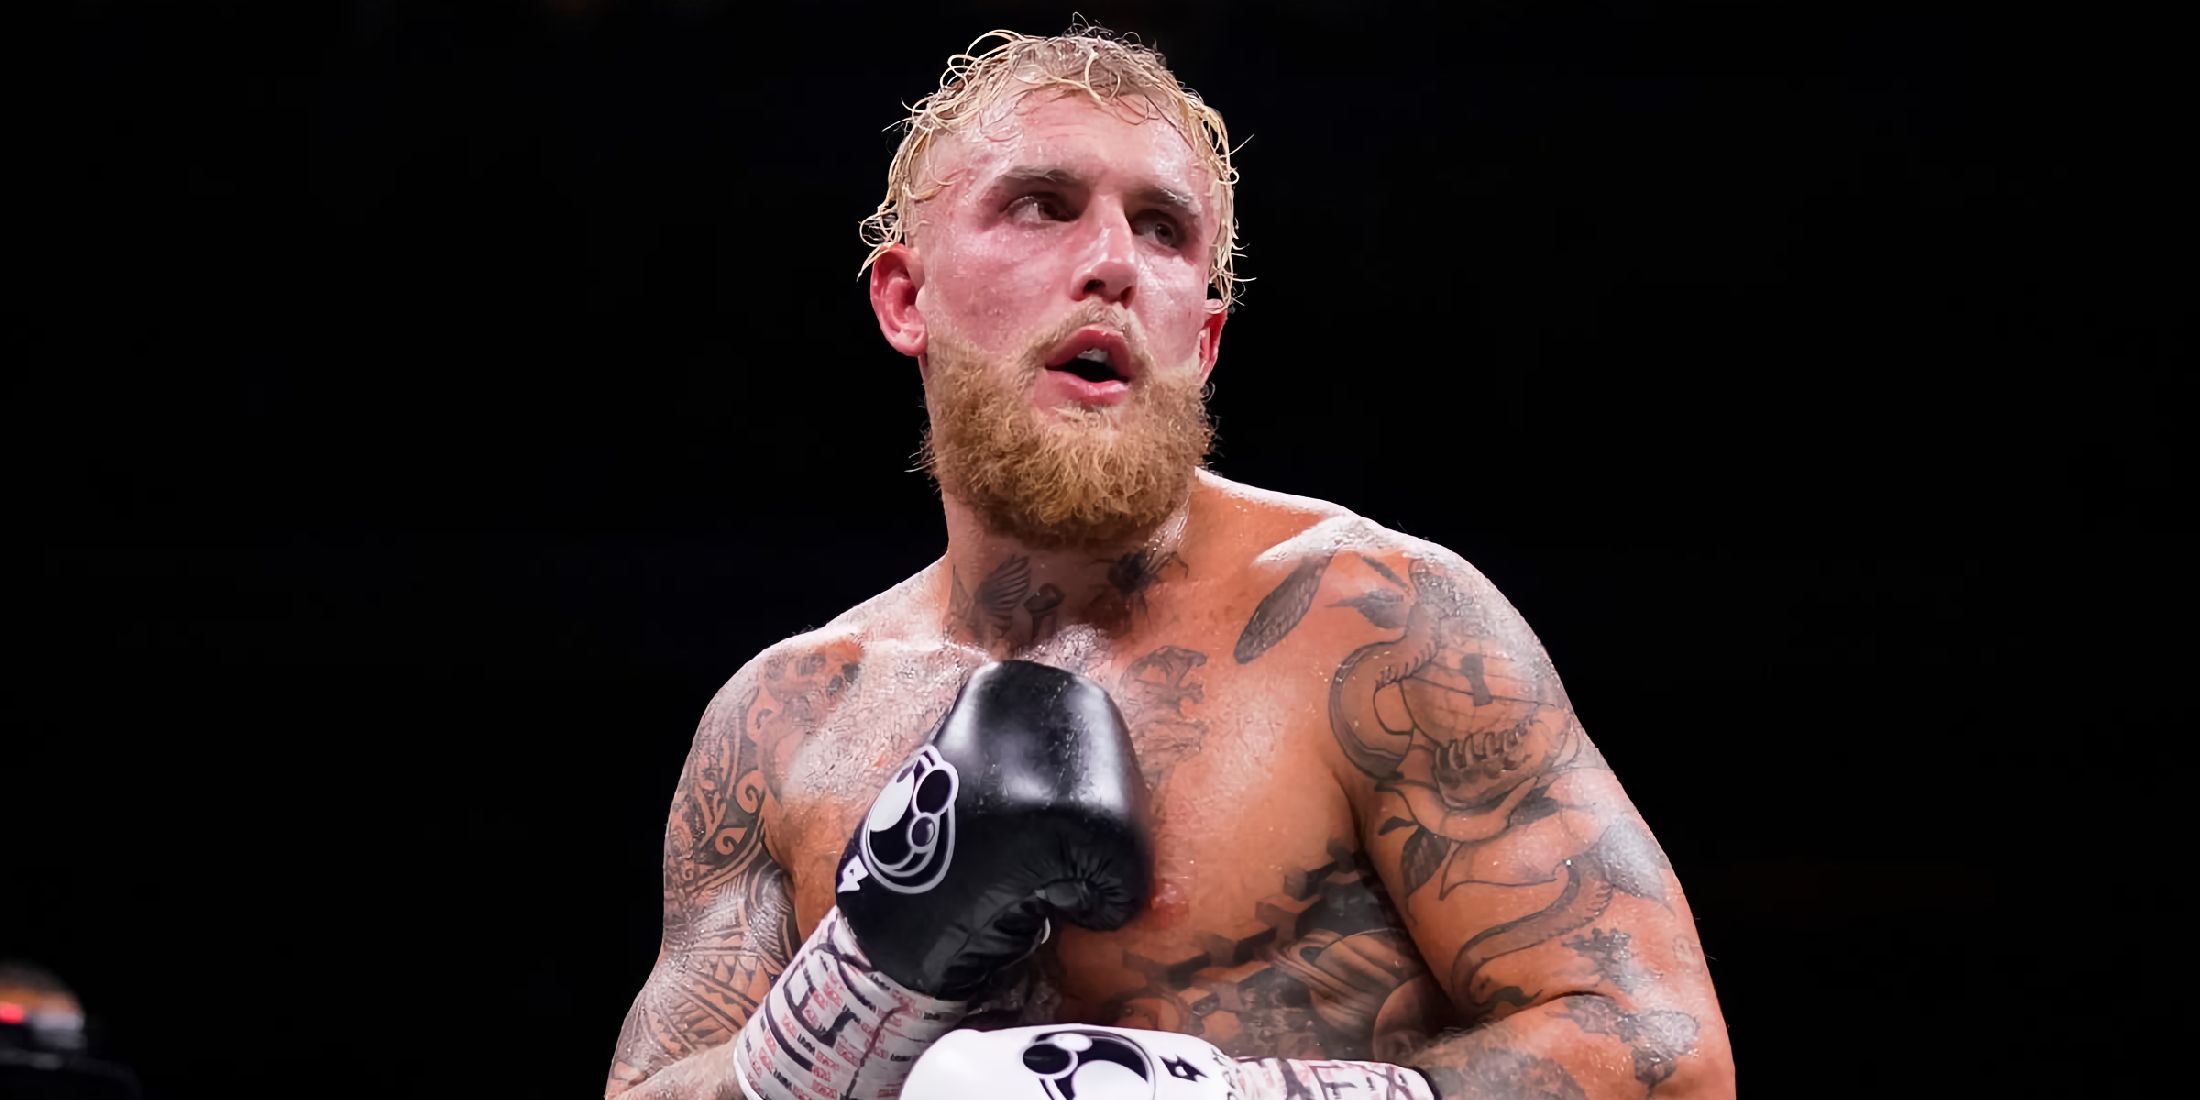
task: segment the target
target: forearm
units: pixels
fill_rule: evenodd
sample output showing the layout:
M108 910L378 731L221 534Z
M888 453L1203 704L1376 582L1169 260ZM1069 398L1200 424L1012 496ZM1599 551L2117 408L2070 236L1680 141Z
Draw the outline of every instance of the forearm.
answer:
M930 997L905 988L872 967L835 908L829 911L730 1040L703 1047L655 1069L622 1092L607 1088L607 1097L629 1100L823 1100L894 1096L918 1053L961 1021L968 1003ZM622 1057L619 1070L633 1064Z
M1427 1100L1434 1095L1427 1073L1412 1067L1373 1062L1269 1058L1239 1060L1233 1096L1253 1100L1290 1100L1302 1097L1364 1096L1381 1100Z
M702 1050L657 1069L646 1078L632 1083L616 1083L606 1090L606 1100L616 1096L620 1100L743 1100L733 1069L733 1045L729 1043Z
M1433 1083L1440 1100L1640 1100L1648 1089L1659 1100L1724 1100L1734 1095L1734 1079L1722 1035L1706 1035L1697 1018L1686 1012L1640 1008L1631 1011L1614 998L1598 994L1576 994L1557 998L1489 1024L1434 1041L1407 1060Z

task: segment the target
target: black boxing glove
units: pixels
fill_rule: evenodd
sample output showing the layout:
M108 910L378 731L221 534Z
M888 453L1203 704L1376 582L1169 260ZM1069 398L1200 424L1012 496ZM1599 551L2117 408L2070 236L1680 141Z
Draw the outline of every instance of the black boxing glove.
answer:
M995 974L1028 955L1046 937L1050 916L1102 931L1121 927L1144 906L1150 888L1152 856L1145 792L1122 716L1101 686L1084 676L1032 662L1004 660L974 672L935 735L902 766L846 848L836 889L836 904L871 962L898 982L920 992L951 998L972 994Z
M1083 676L1026 661L985 664L970 677L933 736L899 768L856 829L839 866L836 901L742 1028L732 1058L743 1091L765 1100L860 1100L895 1096L919 1054L961 1021L988 980L1027 956L1044 940L1054 917L1102 930L1120 927L1143 907L1150 887L1152 856L1145 793L1123 720L1102 688Z

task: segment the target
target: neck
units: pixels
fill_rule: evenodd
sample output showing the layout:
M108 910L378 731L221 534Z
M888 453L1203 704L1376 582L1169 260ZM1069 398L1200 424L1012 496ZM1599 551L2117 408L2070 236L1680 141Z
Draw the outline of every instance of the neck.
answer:
M1113 635L1127 634L1145 613L1148 599L1158 587L1185 575L1181 556L1191 511L1189 496L1156 526L1117 545L1039 549L990 531L977 515L952 497L943 497L949 538L940 581L945 631L950 639L1003 657L1047 641L1075 627Z

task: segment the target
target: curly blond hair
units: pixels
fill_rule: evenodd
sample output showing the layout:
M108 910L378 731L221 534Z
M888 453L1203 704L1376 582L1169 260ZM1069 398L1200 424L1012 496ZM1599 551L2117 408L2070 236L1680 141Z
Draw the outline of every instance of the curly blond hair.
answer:
M1235 305L1238 281L1233 262L1240 253L1233 193L1238 178L1223 117L1169 71L1162 56L1151 48L1092 26L1077 26L1061 36L1037 37L1006 30L991 30L949 61L938 89L909 106L910 116L898 124L905 132L889 168L885 199L860 225L862 240L872 248L860 270L866 269L890 246L910 240L913 208L941 192L951 180L925 172L926 156L939 137L999 119L999 109L1045 87L1090 96L1098 106L1125 105L1140 113L1140 121L1159 117L1182 133L1214 182L1211 197L1218 224L1209 259L1211 289L1226 303ZM1002 40L988 51L977 52L988 39Z

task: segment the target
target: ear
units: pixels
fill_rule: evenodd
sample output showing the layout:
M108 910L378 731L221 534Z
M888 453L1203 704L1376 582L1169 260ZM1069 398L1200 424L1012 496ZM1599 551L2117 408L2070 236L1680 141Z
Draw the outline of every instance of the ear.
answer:
M1200 377L1203 382L1213 369L1218 358L1221 335L1229 313L1228 303L1224 299L1208 298L1205 303L1207 314L1203 320L1199 340Z
M869 270L869 298L883 335L896 351L909 357L922 357L927 347L927 328L917 305L918 292L923 284L923 270L920 258L905 245L895 243L879 254Z

